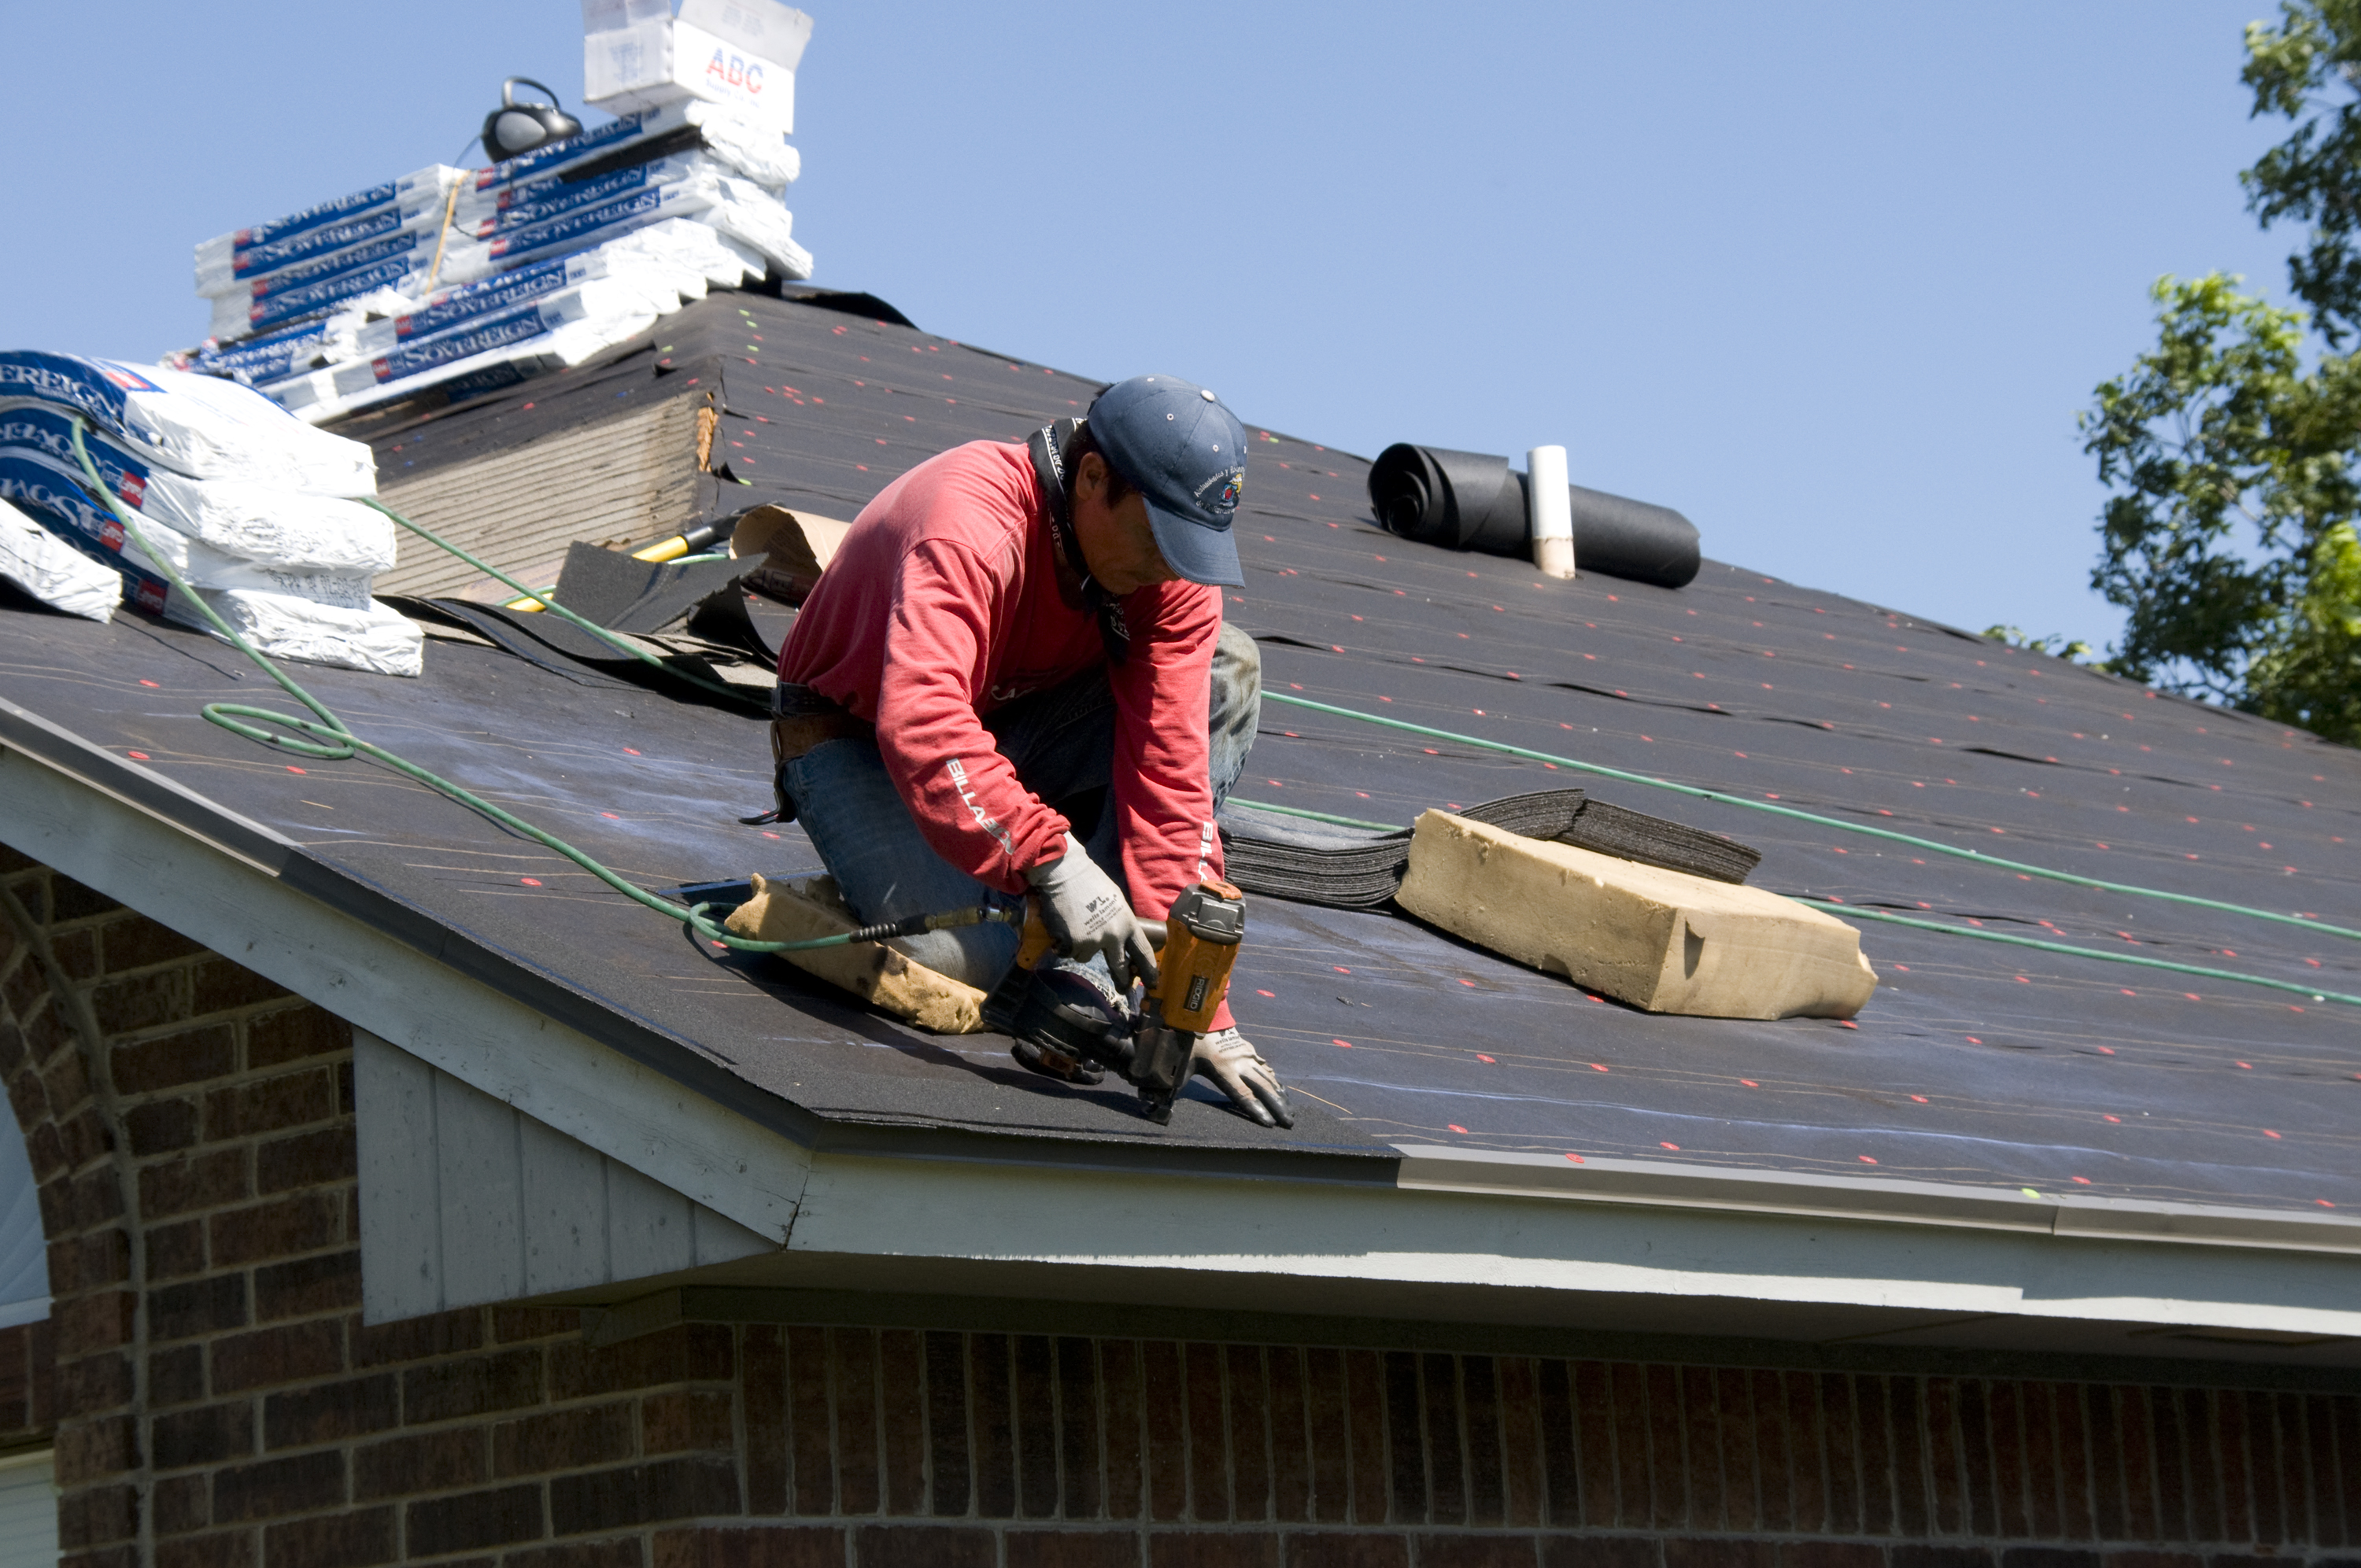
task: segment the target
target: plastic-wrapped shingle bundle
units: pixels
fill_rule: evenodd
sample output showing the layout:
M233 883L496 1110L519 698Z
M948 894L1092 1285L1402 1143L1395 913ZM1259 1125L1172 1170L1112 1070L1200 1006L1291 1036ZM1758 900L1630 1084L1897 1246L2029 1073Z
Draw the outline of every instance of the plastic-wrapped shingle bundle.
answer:
M0 495L24 518L119 577L121 596L145 609L193 627L210 628L203 613L169 583L167 565L215 612L266 653L387 674L417 674L423 667L423 636L412 623L371 598L372 577L394 565L395 541L390 521L353 499L375 494L374 463L368 446L312 429L252 390L219 378L74 356L0 352ZM75 421L83 424L82 446L106 494L96 493L74 452ZM112 495L137 521L144 550L104 497ZM64 609L86 611L19 578L19 584Z
M795 240L783 191L799 173L798 157L778 131L730 104L688 100L638 111L570 139L475 172L433 167L292 216L209 240L197 248L197 290L213 301L212 340L181 363L248 382L311 422L433 387L466 382L478 390L567 365L645 330L657 316L715 286L736 287L763 277L807 278L813 261Z

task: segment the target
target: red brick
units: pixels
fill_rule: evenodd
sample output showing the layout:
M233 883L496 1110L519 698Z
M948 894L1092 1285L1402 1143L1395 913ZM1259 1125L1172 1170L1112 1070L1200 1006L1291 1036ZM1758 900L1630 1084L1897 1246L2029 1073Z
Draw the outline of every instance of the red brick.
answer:
M181 1469L248 1457L255 1452L253 1409L248 1401L236 1401L159 1415L153 1419L151 1429L152 1464L159 1470Z
M1182 1398L1167 1417L1179 1428L1184 1421L1188 1445L1189 1518L1199 1522L1224 1521L1232 1517L1225 1423L1224 1417L1221 1348L1207 1343L1189 1343L1181 1352Z
M1139 1553L1139 1539L1136 1532L1027 1530L1013 1529L1005 1535L1004 1568L1136 1568Z
M120 1228L112 1228L50 1243L46 1249L49 1292L54 1298L78 1294L108 1285L122 1284L130 1278L130 1245L127 1234Z
M938 1516L961 1516L968 1514L972 1493L964 1335L932 1330L923 1339L924 1376L932 1480L931 1511Z
M151 1409L189 1402L204 1397L203 1347L192 1345L151 1354L148 1362L148 1372L147 1403ZM122 1398L127 1400L131 1396L127 1365L122 1368ZM74 1364L76 1368L89 1367L98 1374L102 1358L93 1358L87 1362ZM103 1376L111 1384L118 1375L115 1368L103 1368Z
M72 981L86 981L95 977L99 968L97 933L93 928L77 931L51 934L51 958L60 970Z
M42 1089L54 1114L61 1117L82 1105L90 1097L91 1090L82 1052L71 1051L60 1055L41 1071Z
M251 1017L246 1023L247 1066L256 1070L310 1058L350 1052L352 1043L350 1025L316 1006L305 1004Z
M735 1460L697 1456L656 1461L615 1470L559 1475L549 1481L550 1518L555 1533L563 1535L598 1532L649 1523L741 1511Z
M60 1544L65 1551L97 1546L135 1539L137 1528L137 1489L130 1485L114 1485L87 1487L61 1497L59 1506Z
M580 1341L550 1346L550 1396L553 1400L571 1399L686 1381L723 1381L733 1376L732 1332L718 1324L686 1324L596 1349Z
M853 1531L853 1561L862 1568L994 1568L996 1562L995 1541L988 1530L966 1528L868 1525Z
M361 1296L360 1254L357 1249L271 1265L257 1269L254 1275L255 1313L258 1321L265 1322L357 1306Z
M57 1433L52 1458L58 1485L69 1488L130 1471L140 1463L137 1417L126 1414L69 1422Z
M502 1343L577 1334L582 1331L583 1314L579 1310L514 1307L494 1307L491 1311L494 1341Z
M476 1350L483 1342L483 1312L470 1308L376 1325L364 1324L357 1315L349 1320L353 1364L357 1368L429 1359Z
M258 1520L337 1507L345 1502L345 1456L341 1452L327 1451L224 1468L214 1474L213 1484L213 1515L217 1523Z
M155 1480L152 1486L149 1508L153 1531L159 1537L184 1534L210 1524L210 1475L200 1473Z
M247 1152L242 1148L209 1150L146 1167L139 1171L139 1191L143 1216L151 1220L235 1202L248 1197Z
M641 1402L642 1452L651 1456L694 1450L730 1452L736 1448L732 1395L723 1391L669 1391L646 1395ZM848 1500L843 1511L874 1511L873 1491L867 1507L857 1508ZM848 1396L840 1387L839 1409L840 1422ZM840 1452L856 1445L840 1442Z
M111 975L190 956L203 950L202 945L140 914L126 912L102 927L104 970Z
M114 1168L100 1168L64 1179L45 1179L38 1191L45 1237L59 1237L119 1222L125 1212L125 1190L120 1178Z
M263 1433L265 1446L272 1450L335 1442L390 1429L399 1422L398 1383L394 1375L387 1373L270 1395L264 1403Z
M1542 1543L1543 1568L1659 1568L1660 1542L1653 1538L1631 1536L1559 1536L1544 1538Z
M326 1376L344 1370L341 1321L329 1321L292 1324L233 1336L215 1342L212 1348L212 1387L217 1395Z
M192 1028L136 1044L115 1047L110 1056L113 1086L119 1094L140 1094L228 1075L236 1069L234 1034L225 1025ZM115 1034L165 1021L170 1013L159 1009L154 1017L143 1017L140 1022L101 1023L109 1034ZM122 989L154 992L164 989L158 980L124 981ZM101 992L118 988L102 986Z
M254 1530L239 1530L168 1541L159 1543L154 1560L157 1568L249 1568L258 1562Z
M783 1331L773 1325L748 1325L743 1332L741 1388L748 1510L760 1515L785 1513L787 1503L786 1429ZM895 1500L895 1512L917 1513L924 1507L922 1459L913 1453L906 1461L911 1482ZM901 1391L901 1397L913 1402L922 1397L914 1376L911 1387ZM890 1405L896 1395L889 1380L887 1398Z
M642 1568L644 1559L640 1541L636 1537L592 1542L568 1542L552 1546L511 1551L503 1555L500 1568Z
M1221 1534L1158 1533L1150 1535L1148 1558L1152 1568L1279 1568L1278 1535L1257 1532L1249 1534Z
M300 1188L350 1182L357 1177L357 1138L349 1124L299 1134L261 1144L256 1149L256 1184L258 1192L268 1193Z
M328 1067L314 1067L215 1089L204 1095L204 1138L216 1142L280 1131L328 1119L335 1114L335 1091L334 1071Z
M265 1568L367 1568L396 1559L394 1512L390 1507L326 1516L271 1526L265 1532Z
M850 1515L876 1513L881 1506L877 1435L879 1419L875 1373L878 1334L873 1328L838 1328L829 1332L836 1424L833 1445L838 1460L838 1512ZM728 1447L728 1408L725 1403L719 1416L721 1438L694 1435L671 1446ZM658 1452L651 1427L647 1452Z
M135 1334L138 1296L130 1290L104 1290L52 1304L51 1320L57 1332L57 1354L61 1357L78 1356L129 1344Z
M490 1429L492 1475L503 1478L614 1463L632 1456L634 1412L627 1402L597 1407L573 1408L502 1422Z
M1537 1541L1529 1535L1454 1534L1424 1534L1414 1539L1419 1568L1538 1568Z
M1885 1549L1870 1543L1810 1541L1782 1542L1777 1549L1777 1568L1887 1568ZM1987 1560L1982 1568L1989 1568L1988 1554L1983 1554Z
M151 1281L179 1278L204 1271L207 1266L204 1245L204 1229L202 1220L189 1220L149 1228L143 1238L147 1276Z
M845 1531L836 1528L772 1528L700 1527L660 1531L654 1536L652 1568L842 1568L846 1561Z
M813 1327L792 1327L785 1331L787 1345L786 1370L791 1441L792 1512L807 1515L825 1515L835 1512L835 1445L829 1420L825 1330Z
M1288 1568L1410 1568L1410 1541L1402 1535L1301 1533L1285 1537L1285 1552Z
M544 1533L541 1486L533 1484L410 1503L406 1511L406 1550L412 1558L499 1546L541 1539Z
M160 1343L245 1327L248 1321L246 1277L238 1274L211 1276L158 1288L148 1292L148 1332L151 1341Z
M477 1426L386 1440L357 1450L354 1454L354 1489L357 1501L444 1490L478 1485L487 1478L484 1431Z
M187 976L178 969L103 982L91 988L87 995L94 1020L103 1034L115 1036L189 1018ZM218 1035L220 1047L227 1047L230 1033L225 1029L187 1031L156 1043L167 1048L149 1056L148 1046L119 1047L113 1053L115 1086L120 1092L134 1093L211 1077L232 1069L227 1059L212 1071L188 1071L191 1050L203 1050L208 1058L216 1047L214 1041L198 1045L194 1036Z
M413 1423L456 1419L540 1403L543 1390L543 1351L529 1349L493 1353L413 1368L402 1374L405 1420Z
M1705 1538L1671 1538L1662 1541L1663 1568L1775 1568L1776 1549L1771 1542L1759 1541L1708 1537Z
M198 1016L258 1004L289 994L284 988L227 959L209 956L190 968L193 1010Z
M209 1245L215 1267L232 1267L316 1251L344 1242L342 1195L313 1192L300 1194L213 1215L209 1222Z

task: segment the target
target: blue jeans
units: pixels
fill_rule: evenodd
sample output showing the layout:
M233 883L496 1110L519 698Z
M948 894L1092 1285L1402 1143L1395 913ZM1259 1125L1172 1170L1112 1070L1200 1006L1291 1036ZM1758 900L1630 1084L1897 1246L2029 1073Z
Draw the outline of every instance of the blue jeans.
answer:
M925 839L888 775L873 740L850 738L826 741L782 765L778 784L857 918L867 924L983 905L1014 907L1022 900L979 883L942 860ZM1111 793L1115 706L1103 667L1005 706L984 718L985 727L1026 788L1059 808L1099 791L1097 822L1082 842L1092 860L1124 884ZM1243 771L1259 721L1260 657L1250 637L1224 623L1212 659L1208 780L1217 809ZM932 932L890 944L921 964L989 992L1013 963L1020 938L1016 927L1000 924Z

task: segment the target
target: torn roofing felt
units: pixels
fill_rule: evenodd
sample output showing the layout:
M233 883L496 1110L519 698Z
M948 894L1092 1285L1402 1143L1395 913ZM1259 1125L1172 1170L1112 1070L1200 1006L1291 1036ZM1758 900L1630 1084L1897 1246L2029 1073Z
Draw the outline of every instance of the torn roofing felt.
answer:
M301 842L319 864L551 977L598 1006L663 1030L744 1083L829 1119L1311 1151L1405 1143L2305 1209L2361 1204L2361 1036L2351 1010L2296 995L1862 922L1863 948L1884 982L1856 1025L1644 1016L1386 914L1254 898L1233 993L1245 1028L1285 1074L1305 1114L1293 1134L1261 1132L1199 1099L1159 1132L1114 1093L1076 1093L1017 1070L996 1037L930 1038L876 1016L781 965L720 959L556 858L398 778L354 762L303 773L197 718L200 702L254 695L260 677L207 641L129 616L104 629L13 605L0 613L0 676L8 698ZM1454 554L1388 536L1368 519L1364 461L1255 426L1240 530L1247 581L1226 612L1260 640L1268 689L2099 876L2361 925L2361 756L2306 736L1715 561L1677 592L1599 577L1559 583L1512 559ZM378 436L391 504L439 521L401 474L484 521L478 547L504 565L564 560L565 476L532 469L553 442L597 443L618 407L696 377L668 405L711 408L709 472L690 466L638 537L769 499L845 517L909 465L965 439L1006 438L1085 404L1098 385L876 320L733 294L681 312L652 352L540 381ZM819 867L799 829L738 826L770 797L761 720L674 697L544 645L544 663L438 640L418 682L305 670L302 677L365 733L547 827L651 888ZM2361 992L2361 943L2018 874L1820 827L1270 703L1237 798L1406 826L1419 811L1566 786L1760 849L1752 886Z

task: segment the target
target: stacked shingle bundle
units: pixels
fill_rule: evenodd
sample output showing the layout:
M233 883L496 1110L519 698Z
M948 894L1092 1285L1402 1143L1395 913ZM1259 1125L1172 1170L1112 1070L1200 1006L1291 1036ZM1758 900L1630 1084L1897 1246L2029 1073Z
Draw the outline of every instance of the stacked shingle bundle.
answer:
M777 131L735 106L690 99L642 110L479 171L433 167L265 225L218 236L196 248L197 291L213 302L212 338L181 364L249 384L311 422L434 387L457 399L575 363L640 333L686 300L770 275L800 280L812 271L781 197L798 172L798 156Z
M395 563L393 524L356 499L375 495L375 465L368 446L310 428L254 391L216 377L73 356L0 352L0 497L13 511L0 521L0 568L21 587L61 609L103 619L121 598L191 627L211 624L166 577L166 563L216 614L266 653L388 674L420 674L423 639L415 625L371 598L372 580ZM110 598L88 571L72 567L54 546L62 543L117 577L120 589ZM106 500L111 494L135 520L144 550ZM83 454L96 471L103 494L81 466ZM49 536L35 541L24 522Z
M1219 814L1228 878L1247 892L1341 908L1371 908L1389 903L1399 892L1408 867L1411 831L1365 828L1293 817L1233 800ZM1555 790L1512 796L1464 808L1455 814L1530 838L1555 840L1597 852L1734 884L1744 883L1761 858L1758 851L1721 837L1587 796L1583 790Z

